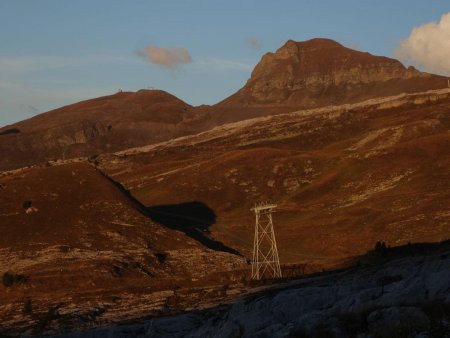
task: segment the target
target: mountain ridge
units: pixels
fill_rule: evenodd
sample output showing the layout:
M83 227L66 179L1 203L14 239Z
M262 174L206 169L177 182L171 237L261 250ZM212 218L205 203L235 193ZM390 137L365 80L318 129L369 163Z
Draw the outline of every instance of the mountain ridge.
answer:
M0 153L5 154L0 160L0 169L6 170L51 160L97 155L160 142L174 138L207 130L222 124L251 118L331 105L359 102L373 98L443 88L447 86L446 77L420 72L412 67L406 68L397 60L350 49L333 40L318 38L302 42L288 41L275 52L266 53L253 70L247 83L238 91L215 105L194 107L166 92L159 90L140 90L136 92L119 92L115 94L83 101L47 112L17 123L0 128Z

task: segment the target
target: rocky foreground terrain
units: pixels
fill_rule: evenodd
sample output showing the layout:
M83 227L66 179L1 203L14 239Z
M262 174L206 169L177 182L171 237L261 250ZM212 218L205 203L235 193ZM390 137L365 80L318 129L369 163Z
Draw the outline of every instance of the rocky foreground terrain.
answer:
M117 185L88 163L79 162L61 165L27 168L3 175L0 179L0 269L2 280L0 287L0 335L40 334L64 328L69 329L121 322L191 307L199 303L202 297L206 303L219 296L223 298L223 286L238 278L229 274L247 269L246 261L239 255L210 249L180 231L167 228L154 222L139 203L131 198Z
M304 278L283 285L283 290L266 291L252 297L239 300L232 305L222 306L205 311L189 313L173 317L158 318L137 324L105 328L58 336L63 337L218 337L226 338L243 337L354 337L364 338L375 337L428 337L441 338L450 337L450 247L448 242L436 246L431 253L415 254L392 258L387 261L373 265L361 265L352 269Z

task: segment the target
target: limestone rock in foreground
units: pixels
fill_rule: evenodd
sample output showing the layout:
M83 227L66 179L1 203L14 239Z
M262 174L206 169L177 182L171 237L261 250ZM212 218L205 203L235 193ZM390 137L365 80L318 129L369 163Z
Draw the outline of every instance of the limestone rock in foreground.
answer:
M174 317L160 318L141 324L96 330L82 333L83 337L87 336L130 337L137 334L141 337L317 337L321 335L328 337L365 337L430 336L430 332L439 334L443 337L450 335L450 251L430 256L398 259L377 267L363 268L308 278L290 283L291 287L274 295L266 295L248 300L241 300L231 306L223 306L201 313L190 313ZM71 334L72 338L78 334Z

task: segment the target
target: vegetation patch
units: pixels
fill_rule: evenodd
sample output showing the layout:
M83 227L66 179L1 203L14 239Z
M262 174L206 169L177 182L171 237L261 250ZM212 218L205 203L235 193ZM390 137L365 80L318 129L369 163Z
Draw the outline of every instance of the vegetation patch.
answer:
M23 313L26 315L32 315L33 311L33 308L31 299L27 299L24 304L23 309Z
M164 263L167 257L167 253L159 252L155 253L154 255L158 261L160 263Z
M62 303L54 306L50 307L47 313L42 317L38 320L35 329L35 333L42 333L47 326L50 322L57 319L61 317L59 313L59 308L63 305Z
M20 274L16 274L8 272L5 272L3 275L2 281L4 286L6 287L10 287L14 284L23 284L27 282L29 278L30 277Z
M22 205L24 209L28 209L32 206L32 202L28 200L25 200Z
M61 253L68 253L71 249L72 248L68 245L60 245L58 248Z
M387 247L385 242L383 242L377 241L375 245L374 250L375 254L381 256L385 255L388 251L389 248Z

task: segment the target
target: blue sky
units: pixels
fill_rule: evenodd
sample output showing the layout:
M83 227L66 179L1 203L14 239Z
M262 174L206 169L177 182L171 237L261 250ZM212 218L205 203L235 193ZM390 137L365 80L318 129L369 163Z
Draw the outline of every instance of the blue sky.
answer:
M438 21L443 14L450 12L450 1L398 0L394 1L328 0L303 1L263 0L192 1L110 0L0 0L0 126L27 118L44 111L85 99L112 94L120 88L133 91L152 87L165 90L194 105L216 103L239 89L249 77L252 69L265 52L277 50L287 39L304 40L316 37L326 37L334 39L349 47L380 55L393 56L400 43L409 36L413 28L428 22ZM190 53L191 62L169 69L148 62L137 53L150 45L166 48L184 48Z

